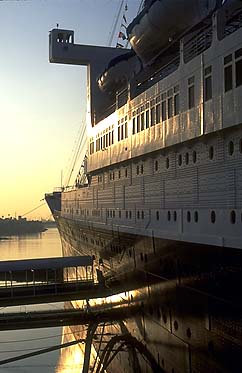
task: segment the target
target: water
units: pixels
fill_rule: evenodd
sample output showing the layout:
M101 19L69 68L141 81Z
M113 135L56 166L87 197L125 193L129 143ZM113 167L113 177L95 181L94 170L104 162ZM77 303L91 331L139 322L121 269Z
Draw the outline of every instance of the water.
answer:
M1 260L7 260L52 257L61 256L61 244L57 229L52 228L41 234L35 235L30 235L22 237L12 237L7 240L0 240L0 250ZM41 349L60 344L63 337L62 333L67 333L66 329L58 327L52 328L0 332L0 361L11 357L29 353L35 349ZM74 372L71 359L62 359L59 361L60 351L52 352L0 366L0 373L5 372L13 373L17 372L32 373L32 372L39 373L68 372ZM43 309L64 308L62 303L55 304L31 306L12 307L11 311L23 311L33 309ZM10 308L1 308L0 312L5 312L10 310ZM74 349L69 352L72 357ZM77 351L78 354L78 346L74 346ZM68 355L66 350L64 355Z

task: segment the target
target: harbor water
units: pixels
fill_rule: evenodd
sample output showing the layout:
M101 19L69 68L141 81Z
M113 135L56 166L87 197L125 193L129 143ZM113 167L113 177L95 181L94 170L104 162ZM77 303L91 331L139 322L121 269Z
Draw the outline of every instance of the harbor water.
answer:
M0 332L0 373L5 372L23 372L27 373L34 372L38 373L43 372L48 373L59 372L57 373L72 372L77 372L80 360L79 351L79 346L74 346L64 350L59 350L6 364L1 365L1 361L17 356L26 354L60 344L64 340L72 340L73 338L68 327L63 328L59 327L50 328L14 331L4 331ZM2 261L9 260L39 258L57 257L62 255L60 239L56 228L49 228L46 232L39 234L15 237L10 237L7 239L0 240L0 253ZM29 312L35 310L58 309L63 308L63 303L52 303L43 305L14 307L8 308L4 307L0 308L0 312Z

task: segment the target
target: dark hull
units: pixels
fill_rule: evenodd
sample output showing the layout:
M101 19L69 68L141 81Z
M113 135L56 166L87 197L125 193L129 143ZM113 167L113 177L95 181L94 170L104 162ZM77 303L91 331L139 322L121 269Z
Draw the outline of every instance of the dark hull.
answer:
M139 314L112 325L106 326L109 335L123 334L124 330L144 345L160 368L170 372L241 372L242 366L240 356L242 352L241 301L242 280L241 269L241 250L208 246L135 235L127 235L94 227L93 225L59 217L57 221L62 240L64 255L94 255L98 279L110 287L117 289L117 293L124 292L123 301L126 300L128 305L140 304L141 308ZM109 372L158 371L149 360L144 360L144 353L130 342L111 362L109 368ZM96 349L100 349L100 345L107 343L107 336L100 341L95 341ZM123 357L120 365L119 355Z

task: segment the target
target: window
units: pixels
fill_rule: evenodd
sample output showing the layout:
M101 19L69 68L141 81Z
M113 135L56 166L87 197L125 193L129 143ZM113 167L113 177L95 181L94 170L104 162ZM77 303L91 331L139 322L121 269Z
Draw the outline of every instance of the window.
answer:
M232 60L232 53L224 58L224 66L225 64L224 71L224 88L225 92L232 90L233 86L233 77Z
M212 67L210 66L206 68L204 72L205 79L204 82L204 100L207 101L211 99L212 99Z
M155 124L155 107L152 107L151 110L151 126L154 126Z
M161 102L162 117L162 121L165 121L167 116L166 109L166 93L163 93L161 97L162 103Z
M173 113L173 109L172 104L173 99L174 98L170 97L168 99L168 119L172 117Z
M128 129L127 122L125 122L124 125L124 137L127 138L128 138Z
M134 116L133 120L132 124L133 123L132 133L135 134L136 132L136 119Z
M174 114L175 116L179 114L180 109L179 106L180 106L179 101L179 93L175 95L174 98Z
M137 133L140 132L140 115L138 115L137 118L137 124L136 122L137 128Z
M141 131L144 130L145 126L145 120L144 111L141 115Z
M158 161L156 159L155 164L155 171L158 171Z
M90 144L90 155L94 153L94 143L93 140Z
M160 104L157 104L156 107L155 111L156 109L156 124L160 123Z
M188 79L188 108L190 109L194 107L195 105L195 87L194 83L195 81L194 77L192 77Z
M121 133L120 128L120 126L118 124L118 141L120 141L121 137L120 131Z
M145 115L146 128L149 128L149 110L146 110Z
M165 121L166 119L166 101L162 101L162 121Z
M178 85L174 87L174 114L175 116L179 114L180 109L179 105L180 107L179 92L179 85Z
M242 84L242 59L239 59L241 60L235 62L235 66L236 80L236 87L241 86Z
M235 77L236 83L236 87L241 86L242 84L242 47L235 52L235 72L236 76Z

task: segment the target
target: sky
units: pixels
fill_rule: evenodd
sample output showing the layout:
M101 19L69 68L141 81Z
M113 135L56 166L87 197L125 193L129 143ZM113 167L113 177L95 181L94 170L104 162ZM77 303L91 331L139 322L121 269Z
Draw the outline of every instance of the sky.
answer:
M0 36L1 40L0 63L0 216L15 216L24 215L30 211L35 210L25 216L30 219L49 218L50 213L46 205L34 210L43 203L43 199L46 192L52 192L54 188L61 186L61 174L63 181L68 175L69 165L73 156L81 126L85 118L85 84L86 72L84 67L56 64L50 64L48 60L48 33L58 23L60 28L75 30L75 43L107 46L118 11L122 0L2 0L0 4ZM129 23L136 14L141 0L129 0L126 16ZM116 45L119 28L122 20L120 19L113 43Z

